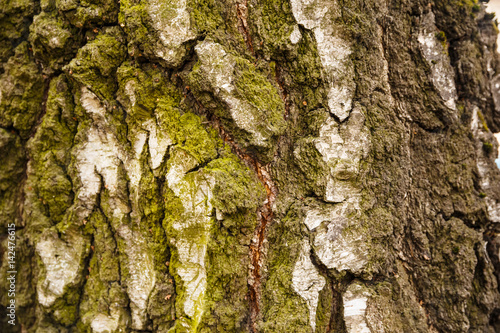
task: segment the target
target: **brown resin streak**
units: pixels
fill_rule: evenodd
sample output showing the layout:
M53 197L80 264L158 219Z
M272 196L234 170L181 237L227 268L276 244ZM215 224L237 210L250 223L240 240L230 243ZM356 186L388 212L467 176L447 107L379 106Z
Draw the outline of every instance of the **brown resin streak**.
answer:
M267 197L263 205L259 209L257 213L259 223L255 231L254 236L250 245L251 261L249 286L250 292L251 318L251 331L256 333L256 323L260 314L261 294L261 284L264 248L264 243L266 239L266 234L267 226L273 219L273 207L277 194L277 190L267 170L267 166L262 166L259 162L254 160L254 168L258 177L265 187L266 191Z
M246 0L242 0L242 2L238 2L237 5L237 15L240 23L238 27L239 32L242 34L245 40L247 46L249 50L252 54L254 54L254 50L252 40L249 29L247 21L248 13L248 1Z
M212 119L211 122L215 125L224 141L231 146L233 152L249 167L253 170L265 188L266 192L266 198L262 206L257 210L258 224L255 230L250 246L250 257L251 261L249 283L250 311L250 332L257 332L256 325L260 315L261 295L261 287L262 269L264 258L264 249L267 227L273 219L273 207L277 194L277 189L271 178L268 169L269 164L263 165L255 158L244 152L240 148L229 134L222 128L218 119Z
M250 257L251 261L249 283L250 311L250 332L256 332L256 324L260 314L261 296L261 283L264 248L267 227L273 218L273 208L277 193L277 189L271 178L268 170L269 164L263 165L254 157L242 150L237 144L229 133L225 131L218 117L207 111L203 105L196 99L190 90L185 88L183 91L185 96L191 102L194 109L198 114L205 116L212 127L218 130L219 134L223 141L231 147L232 152L236 154L248 167L252 169L265 188L266 192L266 199L261 207L257 210L258 224L254 233L250 246Z

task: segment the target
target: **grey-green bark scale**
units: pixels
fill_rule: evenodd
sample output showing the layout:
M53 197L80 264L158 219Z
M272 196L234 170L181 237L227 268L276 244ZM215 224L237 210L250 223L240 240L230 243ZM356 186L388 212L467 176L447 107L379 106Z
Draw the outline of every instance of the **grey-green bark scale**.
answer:
M500 62L496 50L497 23L476 0L395 1L333 0L92 0L10 0L0 3L0 186L1 228L0 305L7 306L7 224L17 224L17 326L9 325L2 311L1 332L478 332L494 332L500 330L500 185L500 173L494 162L498 145L492 133L500 131Z

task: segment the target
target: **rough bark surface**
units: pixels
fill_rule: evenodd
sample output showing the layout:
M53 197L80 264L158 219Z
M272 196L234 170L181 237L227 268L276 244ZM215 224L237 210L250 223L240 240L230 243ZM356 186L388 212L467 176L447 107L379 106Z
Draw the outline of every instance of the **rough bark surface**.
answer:
M500 58L496 52L497 21L475 0L0 0L0 299L2 332L263 332L500 332L500 172L494 163L499 146L492 133L500 131ZM8 224L16 224L16 326L8 324Z

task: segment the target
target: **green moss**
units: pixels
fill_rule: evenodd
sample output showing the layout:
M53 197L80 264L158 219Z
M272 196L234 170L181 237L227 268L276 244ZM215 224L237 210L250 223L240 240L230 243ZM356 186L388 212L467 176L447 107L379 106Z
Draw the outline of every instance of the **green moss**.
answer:
M132 57L147 58L168 67L177 67L182 64L192 46L195 35L191 30L191 24L182 13L181 2L169 1L147 1L143 0L137 1L125 0L120 2L120 6L119 21L121 26L128 35L129 45L128 43L129 53Z
M100 210L95 210L90 217L87 225L90 225L93 235L93 244L90 250L90 258L87 269L84 271L85 279L85 285L83 289L79 291L81 298L80 304L78 309L80 314L78 325L81 331L85 332L90 331L90 325L93 318L100 314L113 315L112 309L119 311L118 309L128 306L129 300L123 289L119 284L121 279L119 258L116 254L117 246L112 230L105 217ZM123 322L129 318L119 318L119 325L122 329L127 327L127 323Z
M494 148L492 143L485 141L487 142L483 142L483 150L488 154L489 154L493 151L493 147Z
M123 37L118 29L111 28L105 33L101 33L93 40L89 41L86 45L79 49L76 57L64 68L68 76L76 80L83 85L87 87L103 100L113 101L114 92L117 88L114 75L119 65L124 61L126 54L125 46L121 42Z
M323 70L317 49L314 33L297 25L289 2L284 2L277 0L268 1L258 0L255 6L249 6L249 24L251 25L256 53L262 54L264 58L275 62L278 69L275 79L279 79L288 93L292 92L289 97L294 105L298 105L301 112L313 110L326 105L326 95L323 84ZM299 29L301 37L297 44L292 44L290 36L295 27ZM308 105L302 105L305 100ZM303 123L300 120L297 124Z
M263 74L256 69L255 65L251 64L248 60L241 58L236 58L235 74L235 84L237 88L238 95L247 101L261 112L260 117L256 117L257 126L264 133L270 136L277 136L283 133L285 128L284 113L284 104L279 94L278 89L269 82Z
M67 22L60 17L52 13L50 14L43 12L34 17L33 23L30 27L29 41L30 41L34 56L44 62L44 71L49 73L61 69L63 65L70 61L76 53L81 42L81 36L75 28L70 26Z
M92 233L94 240L94 247L91 254L92 258L90 266L94 272L92 275L98 274L100 281L106 282L119 281L120 279L119 263L115 253L117 247L113 232L104 215L99 210L95 210L90 217L88 222L90 227L93 228Z
M56 5L59 12L63 14L68 21L75 26L79 28L86 27L90 27L93 25L105 25L116 24L119 10L119 2L112 0L94 0L88 1L66 0L56 1Z
M286 331L310 333L311 329L309 322L309 311L305 300L295 292L291 282L294 268L302 248L302 242L306 234L302 221L304 217L302 213L302 203L295 203L288 211L286 216L276 223L269 226L267 241L274 246L269 248L266 270L268 275L262 280L262 321L258 323L259 331L269 333Z
M331 315L332 317L333 307L335 306L334 302L338 302L338 300L333 298L338 295L332 295L332 291L334 290L334 282L330 279L326 279L326 284L324 288L319 292L319 300L317 308L316 319L316 332L323 332L328 330L332 326L331 321L332 323ZM335 322L333 325L339 325L340 323Z
M145 52L147 54L154 54L152 48L154 44L148 37L148 30L146 26L147 16L144 3L136 1L125 0L120 2L120 10L118 18L120 25L131 38L130 52L136 56L141 52Z
M214 176L215 180L213 191L214 196L213 203L215 207L225 214L231 214L235 213L240 209L246 209L253 210L260 206L266 197L265 189L260 182L250 170L234 155L226 149L226 156L217 159L209 163L205 169L210 174Z
M167 102L179 107L181 98L182 97L174 85L170 82L162 69L154 65L147 64L142 66L138 66L131 62L125 62L117 69L117 76L119 87L117 94L117 98L127 111L130 124L140 125L144 121L151 118L160 98Z
M486 12L484 16L485 21L486 20L493 21L494 18L495 18L496 14L497 13L491 12L493 13ZM498 26L493 22L492 23L493 27L494 27Z
M147 163L147 151L145 149L142 160L142 176L139 184L138 197L139 195L138 203L141 216L145 226L144 235L148 241L148 246L155 262L155 270L160 274L164 274L169 270L165 263L169 260L170 253L169 252L168 240L166 236L165 231L162 226L161 222L164 217L164 200L157 180L151 172Z
M250 259L248 255L248 249L257 221L257 217L254 211L240 212L236 214L226 215L222 221L215 221L210 236L207 251L207 285L205 311L198 329L199 332L240 332L248 330L247 321L249 314L248 301L248 270L241 268L250 266Z
M448 48L448 44L445 32L443 31L441 31L435 34L436 38L440 41L443 47L443 49L447 50Z
M218 134L213 130L207 129L203 126L201 118L188 111L186 106L182 101L182 96L178 90L168 79L158 67L145 65L141 68L125 63L118 70L119 89L118 94L118 99L126 108L128 112L127 120L130 126L136 126L141 127L144 122L150 120L157 124L160 131L172 140L172 144L192 155L199 163L204 164L217 156L217 148L219 144Z
M181 149L185 151L195 158L201 165L217 157L218 136L215 131L205 129L201 122L200 117L190 112L187 112L181 115L180 110L175 107L170 99L166 98L159 101L156 111L160 120L165 126L167 132L174 143Z
M439 1L435 2L433 11L436 16L436 21L438 28L446 32L449 40L453 40L457 38L463 38L466 36L470 37L478 27L474 21L474 20L481 8L481 6L477 0L453 0L449 1Z
M31 19L36 9L37 5L36 1L30 0L12 0L8 1L4 1L0 2L0 63L4 63L7 62L8 58L15 54L14 48L22 37L27 35Z
M37 65L30 59L27 41L22 43L15 48L15 53L4 66L4 72L0 77L1 100L0 101L0 126L7 128L12 127L17 130L23 139L27 139L39 115L42 111L42 102L44 90L43 79Z
M70 150L76 130L76 120L74 113L73 97L64 74L50 81L48 96L46 103L46 113L34 137L29 141L27 146L31 157L31 167L26 191L34 194L33 200L39 201L40 212L48 216L53 224L59 223L73 202L73 186L67 175L66 169L70 162Z
M248 292L248 270L241 270L241 262L249 262L248 248L257 220L255 210L265 198L265 192L262 185L249 169L227 147L223 148L222 142L215 131L205 129L200 117L190 112L182 113L183 107L176 101L166 96L159 99L156 111L159 124L164 124L166 131L172 139L174 145L167 163L168 170L180 166L188 171L199 165L200 169L188 172L177 185L173 185L176 192L166 186L163 188L164 212L163 226L170 245L169 271L176 281L176 324L171 328L171 332L185 332L184 324L200 332L225 331L236 331L245 329L248 312L248 302L245 298ZM192 318L185 314L184 305L189 297L186 282L182 279L180 272L202 269L197 264L186 262L185 255L179 253L179 245L184 254L187 245L191 251L206 251L204 264L207 277L207 291L195 301L196 307L204 309L202 317L198 311ZM202 212L212 205L219 211L221 220L204 216L215 212ZM196 209L189 209L192 199L196 204Z
M284 133L286 126L284 118L285 114L284 104L277 89L267 79L265 74L258 70L254 64L244 58L228 53L223 46L210 40L205 40L197 49L199 61L196 63L186 79L194 95L202 104L219 117L225 130L231 133L237 143L242 147L250 150L254 153L264 162L268 162L272 158L276 142L279 136ZM226 84L232 87L221 87L220 84Z
M488 132L489 132L489 128L488 127L486 121L482 112L478 110L477 113L478 116L480 120L484 130Z
M309 138L305 138L296 140L295 147L293 152L294 156L293 162L301 173L301 177L308 192L316 192L319 196L323 192L326 185L326 180L324 175L329 172L329 166L324 162L322 157L315 146L315 139Z
M198 32L202 34L208 34L213 32L220 27L224 25L224 20L220 13L220 9L221 3L215 0L188 0L190 11L190 16L193 21Z
M252 27L256 40L254 44L258 51L268 55L272 54L279 50L291 45L290 36L296 23L293 17L290 3L277 0L266 1L262 0L257 0L255 6L249 6L249 23Z

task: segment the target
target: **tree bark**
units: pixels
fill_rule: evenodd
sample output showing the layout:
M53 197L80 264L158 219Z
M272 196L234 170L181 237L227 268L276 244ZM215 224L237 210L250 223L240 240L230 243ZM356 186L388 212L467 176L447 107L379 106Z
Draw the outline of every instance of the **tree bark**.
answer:
M0 295L2 332L373 332L500 332L500 170L495 166L498 144L492 133L500 131L500 59L496 51L497 22L478 0L61 0L8 0L0 2Z

